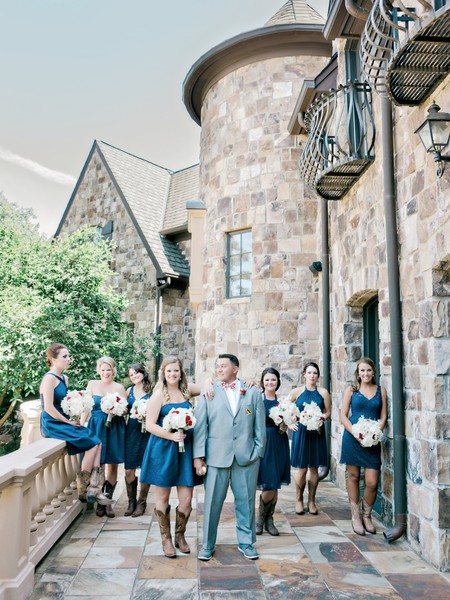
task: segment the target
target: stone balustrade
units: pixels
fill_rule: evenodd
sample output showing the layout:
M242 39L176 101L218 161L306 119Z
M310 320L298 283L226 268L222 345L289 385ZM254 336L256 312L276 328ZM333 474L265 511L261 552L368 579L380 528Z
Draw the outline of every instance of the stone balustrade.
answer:
M68 456L65 442L53 439L40 439L22 447L17 451L0 458L0 538L3 549L0 565L0 600L21 600L31 593L33 587L35 567L69 526L82 509L82 505L78 500L75 481L76 474L79 469L79 456ZM32 423L24 421L24 432L27 442L34 439L37 420Z

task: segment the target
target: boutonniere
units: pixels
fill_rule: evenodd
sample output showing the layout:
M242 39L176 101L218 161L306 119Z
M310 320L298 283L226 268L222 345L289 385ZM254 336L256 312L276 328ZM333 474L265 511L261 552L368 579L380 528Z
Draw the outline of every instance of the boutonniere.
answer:
M244 397L245 396L247 391L246 389L242 388L240 391L240 395Z

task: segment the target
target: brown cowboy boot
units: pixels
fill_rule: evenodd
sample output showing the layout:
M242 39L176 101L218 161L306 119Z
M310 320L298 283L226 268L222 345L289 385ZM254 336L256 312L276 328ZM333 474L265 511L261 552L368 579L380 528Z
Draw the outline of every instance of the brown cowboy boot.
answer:
M170 529L170 504L164 513L160 511L155 508L154 513L157 519L159 524L162 542L162 547L164 555L169 558L176 558L176 552L172 542L171 534Z
M352 525L354 532L360 535L365 535L365 530L361 518L361 502L356 503L351 499L349 499L351 509L352 519Z
M258 516L256 520L256 535L261 535L263 534L264 524L266 519L266 515L268 508L268 504L265 504L262 498L262 495L260 495L259 509Z
M128 506L124 513L124 516L131 516L136 509L137 503L136 495L137 497L137 489L138 481L136 477L131 483L127 482L125 477L126 488L128 499Z
M318 486L318 481L315 483L310 482L312 481L308 481L308 505L309 513L312 515L317 515L318 513L319 512L315 503L315 499L316 493ZM311 510L311 505L313 505L313 510Z
M186 541L185 536L186 527L189 517L191 513L191 508L187 515L179 511L177 506L176 511L175 539L175 547L179 549L184 554L190 553L190 548Z
M376 529L371 519L371 516L373 505L369 505L366 500L362 497L362 519L363 525L366 531L371 534L376 534Z
M147 498L150 487L150 484L145 484L141 483L139 496L136 508L131 516L134 517L138 517L142 516L145 512L147 505Z
M277 502L277 497L274 497L270 503L268 503L268 508L266 513L266 517L264 525L266 530L270 535L274 536L278 536L279 532L275 525L274 526L273 517L274 512Z
M295 510L296 514L301 515L305 514L304 506L303 501L303 497L306 484L306 482L301 486L300 487L296 480L295 482L296 494L296 503Z

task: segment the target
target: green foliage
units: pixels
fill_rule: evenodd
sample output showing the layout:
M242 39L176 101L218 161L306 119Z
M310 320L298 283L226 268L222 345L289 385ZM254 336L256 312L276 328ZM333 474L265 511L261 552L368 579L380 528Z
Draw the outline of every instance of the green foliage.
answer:
M71 389L83 389L89 379L95 378L96 360L103 355L110 355L117 361L119 378L126 377L128 364L139 361L145 362L152 353L155 342L150 339L136 339L128 325L121 321L121 314L126 305L126 297L114 292L108 283L113 274L110 268L111 253L108 244L99 240L95 228L83 228L71 235L49 240L39 235L32 221L32 213L19 209L0 195L0 425L13 414L14 404L27 397L37 397L41 378L46 369L43 353L46 347L55 341L67 345L74 360L69 373Z

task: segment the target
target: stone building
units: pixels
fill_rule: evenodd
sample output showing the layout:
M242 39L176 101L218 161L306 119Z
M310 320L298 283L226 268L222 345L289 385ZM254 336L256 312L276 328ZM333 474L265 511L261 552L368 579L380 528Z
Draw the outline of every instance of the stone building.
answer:
M178 351L182 346L184 364L188 373L192 374L194 367L194 324L188 299L189 265L185 255L189 253L186 202L198 197L198 165L174 172L100 141L95 140L56 233L60 235L71 232L84 225L96 226L105 239L112 241L113 261L111 266L115 273L112 283L114 289L127 295L129 303L122 319L130 324L138 337L162 335L162 352Z
M450 113L450 4L442 0L409 0L408 9L395 0L331 0L326 21L305 0L288 0L265 26L238 35L208 51L191 67L183 86L184 102L190 115L201 127L200 165L175 174L102 143L94 144L59 231L71 230L84 221L103 227L111 220L120 235L116 287L126 290L132 302L126 318L148 331L170 332L172 348L177 348L198 378L211 373L218 352L236 352L241 359L243 376L256 378L264 366L275 366L283 373L282 395L300 382L303 362L316 359L322 367L324 385L330 387L333 403L330 437L330 476L344 488L345 472L339 461L342 431L339 416L342 395L360 356L370 355L378 367L380 382L388 390L389 418L383 449L383 467L377 507L391 541L405 533L415 549L441 570L450 570L450 412L449 389L450 359L450 267L449 172L444 163L435 164L415 133L427 117L426 110L433 100ZM133 240L131 252L126 237Z

